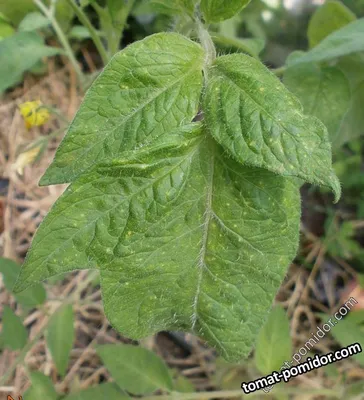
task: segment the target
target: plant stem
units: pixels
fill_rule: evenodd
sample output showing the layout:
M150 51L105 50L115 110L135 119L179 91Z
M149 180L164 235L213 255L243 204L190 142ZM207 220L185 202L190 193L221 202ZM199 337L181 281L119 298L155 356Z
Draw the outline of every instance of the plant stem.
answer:
M119 45L123 37L123 32L127 23L127 19L134 5L136 0L128 0L124 6L123 10L120 13L117 21L117 25L115 27L113 18L111 17L110 23L111 23L110 29L108 31L108 49L112 57L119 49Z
M197 21L198 31L198 35L201 45L205 51L206 53L205 65L204 68L205 76L207 76L207 70L208 68L216 58L216 51L215 46L211 37L208 31L200 21Z
M283 75L286 70L286 68L287 67L283 66L278 68L272 70L272 71L275 75L279 76L279 77Z
M43 4L41 0L33 0L34 3L50 21L57 36L64 49L66 54L70 60L77 75L81 83L83 82L83 74L77 61L74 55L71 47L67 38L50 9L49 9Z
M67 0L68 3L72 8L80 22L87 28L94 43L96 48L98 51L105 66L108 63L109 59L105 48L96 30L91 23L88 17L87 16L80 7L78 7L74 0Z

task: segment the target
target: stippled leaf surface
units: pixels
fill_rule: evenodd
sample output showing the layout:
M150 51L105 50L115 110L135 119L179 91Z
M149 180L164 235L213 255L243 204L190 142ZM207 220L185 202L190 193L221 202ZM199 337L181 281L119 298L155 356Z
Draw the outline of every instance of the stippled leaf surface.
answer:
M319 44L299 58L296 58L291 61L290 65L312 62L321 62L330 60L354 53L364 51L364 18L361 18L350 23L335 31L323 39Z
M139 346L121 344L117 345L105 345L97 347L97 352L106 367L110 372L117 385L121 388L126 390L130 393L137 395L147 394L153 392L158 389L164 389L170 392L173 388L173 384L170 372L164 361L151 351Z
M210 68L204 102L204 109L206 121L210 131L216 139L235 159L244 164L264 168L281 175L298 177L310 182L330 187L334 191L337 202L341 191L340 184L331 167L331 148L326 127L317 118L305 115L302 106L296 97L288 91L280 81L259 61L242 54L219 57Z
M336 141L339 129L342 121L350 106L351 95L350 84L343 72L338 67L329 67L323 68L316 64L299 64L286 70L283 81L289 90L297 96L303 106L305 114L313 115L320 119L327 127L332 144Z
M200 6L205 19L208 23L213 22L219 22L231 18L249 4L250 0L202 0Z
M131 338L141 338L164 329L191 331L201 336L218 349L228 359L239 359L249 353L289 263L297 249L300 201L297 186L290 179L278 176L266 170L244 166L225 156L224 151L196 124L188 129L173 132L148 147L135 152L124 153L116 163L100 165L71 184L40 227L18 282L18 289L24 288L43 275L47 275L48 263L42 263L35 277L31 270L37 265L36 256L46 236L63 246L62 229L75 229L74 233L86 231L87 235L78 234L76 241L70 235L69 242L74 244L74 252L64 254L64 263L71 262L79 249L100 268L105 312L114 327ZM57 264L51 263L51 269L56 273Z
M116 54L91 87L57 152L54 160L41 180L42 185L69 182L98 162L115 159L123 151L141 148L165 133L166 129L171 129L190 122L197 113L202 84L202 69L204 58L203 50L199 45L180 35L169 33L161 33L149 37L128 47L123 51Z
M336 0L328 0L320 7L319 7L313 15L309 23L308 30L308 36L310 47L314 47L330 34L348 24L356 19L355 14L342 3Z

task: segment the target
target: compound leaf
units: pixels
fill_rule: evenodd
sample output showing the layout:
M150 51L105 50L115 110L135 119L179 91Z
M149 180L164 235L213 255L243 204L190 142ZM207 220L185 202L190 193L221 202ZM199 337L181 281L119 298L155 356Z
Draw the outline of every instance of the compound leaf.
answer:
M301 57L291 61L289 65L311 62L320 62L335 59L350 54L362 51L364 51L364 42L363 38L364 34L364 18L361 18L350 23L338 30L333 32L324 39L315 47Z
M191 122L197 113L202 84L202 71L204 56L201 46L178 34L160 33L133 44L116 54L92 85L56 154L55 159L41 180L41 185L69 182L98 162L115 159L122 151L140 148L164 134L166 130Z
M205 19L207 23L214 22L219 22L231 18L249 4L250 0L228 0L230 1L222 0L202 0L200 6Z
M68 304L63 306L52 315L49 324L46 335L47 344L55 364L60 375L64 377L68 365L70 352L72 348L75 335L74 328L74 317L72 305Z
M280 371L284 363L291 360L292 354L292 342L290 332L290 327L289 320L284 309L280 306L275 306L270 313L267 320L259 333L255 351L255 364L261 373L267 375L275 371Z
M120 388L124 389L133 394L140 395L153 392L157 389L165 389L170 391L174 388L170 372L162 359L152 352L139 346L120 344L118 345L107 345L99 346L97 351L103 362L111 374L116 383Z
M32 276L32 270L36 265L37 253L43 251L45 237L50 234L59 247L65 245L52 227L63 226L66 231L72 226L79 231L79 239L74 242L100 269L105 312L114 327L127 336L137 339L164 329L191 331L199 335L218 348L227 359L239 359L248 354L289 264L296 252L298 237L300 199L297 184L290 179L278 176L265 169L246 167L225 156L223 149L212 140L197 123L188 129L178 130L161 138L149 147L121 154L118 161L99 165L73 182L41 225L17 284L18 289L25 288L40 276L47 276L48 262L38 264L37 276ZM73 254L64 253L64 263L73 263ZM82 232L87 232L88 242L84 243ZM56 272L57 264L50 264L51 269Z
M335 0L329 0L316 10L309 23L308 30L308 36L310 47L314 47L330 34L348 24L356 19L355 14L343 4L339 1Z
M328 130L332 143L335 142L341 122L347 111L350 105L351 93L349 82L343 73L337 67L329 67L323 68L316 64L299 64L286 70L283 81L290 91L296 95L303 106L305 113L316 116L325 124Z
M301 104L267 68L257 60L242 54L236 54L217 58L210 69L204 103L205 118L210 131L215 138L235 159L244 164L265 168L275 173L286 176L295 176L310 182L330 187L335 194L336 202L340 197L341 189L340 184L332 169L331 162L331 148L326 127L316 118L304 115Z
M4 346L9 348L12 350L17 350L22 349L25 345L27 341L27 331L23 324L21 320L13 311L10 307L4 306L3 310L2 323L2 331L1 335Z

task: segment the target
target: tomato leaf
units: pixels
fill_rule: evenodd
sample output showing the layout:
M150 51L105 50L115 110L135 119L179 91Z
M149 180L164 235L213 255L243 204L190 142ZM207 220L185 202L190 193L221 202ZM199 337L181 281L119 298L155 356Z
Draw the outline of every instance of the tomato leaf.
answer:
M173 390L173 384L170 372L164 362L155 354L148 350L138 346L121 344L117 345L105 345L97 347L97 351L105 365L110 372L117 385L121 388L133 394L140 395L152 392L158 389L165 389L169 391Z
M27 341L27 331L24 326L21 320L13 311L10 307L4 306L3 310L2 323L2 331L1 335L4 347L8 347L12 350L17 350L22 349L25 345Z
M299 64L286 70L283 81L289 90L296 95L302 104L306 114L313 115L320 119L326 126L330 135L331 143L335 143L342 121L350 106L351 96L350 84L344 74L336 67L329 67L323 68L316 64Z
M250 0L229 0L228 2L225 0L202 0L200 6L205 19L207 23L215 22L219 22L231 18L249 4Z
M198 111L198 106L202 85L202 68L204 60L204 53L199 45L180 35L169 33L161 33L149 37L144 40L133 44L117 54L113 58L91 87L56 154L55 159L41 180L41 185L70 182L98 162L115 159L123 151L141 148L165 133L166 129L170 129L192 121Z
M333 32L324 39L315 47L301 57L291 61L289 65L293 65L301 63L329 61L349 54L360 52L364 50L364 42L363 38L364 32L364 18L361 18L352 22Z
M20 265L13 261L9 259L3 258L0 257L0 273L2 273L5 286L9 292L11 292L15 297L18 302L24 306L30 307L34 307L44 303L46 299L46 292L42 284L38 283L33 286L28 288L20 293L14 294L13 289L14 286L20 271Z
M24 399L29 400L37 400L42 399L53 400L57 400L59 397L56 391L50 378L39 372L32 372L30 375L30 380L32 385L24 394Z
M334 173L331 164L331 148L326 127L317 118L304 115L301 104L265 66L257 60L242 54L236 54L217 58L209 71L204 103L205 118L210 131L214 137L235 159L244 164L267 169L275 173L285 176L295 176L308 182L330 187L334 192L336 202L340 198L341 190L340 183Z
M248 354L286 271L287 266L295 254L298 242L299 210L300 201L297 185L289 179L278 176L266 170L246 167L225 156L223 150L207 135L198 123L188 128L177 130L141 150L123 153L118 161L100 165L71 184L39 228L17 284L19 291L51 272L57 274L57 264L51 259L38 258L47 239L62 248L66 239L75 246L70 252L59 251L64 258L63 262L73 264L74 257L80 252L99 266L105 311L113 326L125 335L137 339L164 329L174 329L194 332L219 349L226 359L239 359Z
M46 334L46 341L54 362L60 375L64 376L66 372L69 360L70 351L72 349L75 336L74 327L74 315L72 305L67 304L63 306L51 316Z
M310 47L314 47L330 34L348 24L356 19L355 13L350 12L352 11L339 1L335 0L330 0L325 2L322 6L318 8L311 18L308 27L308 36Z
M40 60L44 57L51 56L63 52L59 49L43 45L43 39L34 32L20 32L16 34L0 41L0 94L8 88L20 82L24 72L32 68Z
M284 363L291 360L292 356L292 342L290 332L290 327L289 320L284 309L280 306L276 306L272 310L269 315L267 320L259 333L255 351L255 362L257 367L261 373L267 375L275 371L280 371Z

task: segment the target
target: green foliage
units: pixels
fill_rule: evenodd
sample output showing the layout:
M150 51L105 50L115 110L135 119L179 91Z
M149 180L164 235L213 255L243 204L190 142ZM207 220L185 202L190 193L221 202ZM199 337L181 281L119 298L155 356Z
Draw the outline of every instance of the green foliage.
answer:
M354 53L364 51L364 43L363 39L364 31L364 19L359 19L346 25L340 29L330 34L315 47L301 57L294 60L293 59L290 65L301 63L318 62L328 61L340 57Z
M75 392L63 398L62 400L121 400L126 400L130 398L126 393L120 391L117 386L113 383L107 383L105 384L101 384L81 391Z
M11 0L0 0L0 12L6 16L8 20L12 22L14 25L18 25L23 18L29 13L37 9L32 0L19 0L15 1Z
M363 114L362 104L364 104L364 81L362 81L356 88L352 89L351 102L348 110L343 120L341 125L340 130L335 141L336 148L338 148L349 141L359 137L363 135L364 113Z
M328 220L325 223L325 228L326 232L325 243L328 253L335 257L340 257L344 259L350 260L356 257L364 257L364 251L361 247L359 243L354 239L355 231L353 224L349 221L345 221L339 225L335 217L326 219Z
M232 17L249 4L250 0L229 0L228 5L226 0L201 0L200 6L204 17L207 23L215 22L219 22L228 19Z
M50 25L50 23L49 19L39 12L34 12L27 14L24 18L20 23L18 27L19 32L20 31L32 31L44 28Z
M41 399L52 400L57 400L59 397L56 391L50 378L39 372L31 372L30 375L31 386L24 394L24 400L37 400Z
M153 9L157 12L173 15L182 15L187 13L188 15L193 16L194 11L197 0L151 0L151 5Z
M55 157L54 161L41 180L41 185L69 182L96 163L111 160L120 154L120 148L124 151L143 147L169 130L179 126L185 121L189 122L197 114L202 82L203 51L197 44L177 34L156 34L132 45L115 57L100 75L88 93Z
M306 114L313 115L320 119L326 126L330 135L331 141L334 147L339 135L341 124L350 106L351 94L350 85L344 73L337 67L322 67L316 64L306 63L308 64L300 64L287 69L284 75L284 83L290 91L296 95L302 104Z
M267 320L259 333L255 351L255 363L260 372L265 375L269 374L273 371L279 371L285 362L290 361L292 357L292 345L289 321L285 311L281 306L277 306L272 309Z
M355 14L351 12L348 8L339 1L335 0L329 0L324 3L322 7L319 7L311 18L308 28L308 36L310 47L314 47L330 34L335 31L343 27L356 19Z
M314 117L304 115L301 104L260 61L243 54L220 57L213 61L215 53L210 35L198 24L202 46L179 34L167 33L156 34L133 44L114 56L89 90L51 165L41 180L42 184L70 183L69 187L51 210L36 234L16 285L17 292L55 275L76 269L99 268L105 312L113 326L125 335L137 340L164 329L193 332L217 348L227 360L237 360L249 354L289 264L297 250L300 214L299 179L333 188L337 201L340 195L340 185L331 167L331 149L326 127ZM150 361L144 350L135 348L104 346L98 352L121 388L137 394L153 391L158 388L172 390L172 379L158 360ZM230 17L248 2L229 2L229 8L220 1L207 0L200 5L208 21ZM110 19L121 5L110 1L107 9L91 2L101 19L101 24L109 41L115 27ZM194 1L177 1L173 3L191 11ZM138 380L132 379L130 367L135 362L140 375ZM144 372L152 364L149 376ZM331 34L322 42L333 40ZM142 353L133 357L129 351Z
M24 73L25 72L37 64L43 57L55 55L60 53L60 49L47 46L45 46L42 38L33 32L20 32L12 36L4 39L0 43L0 94L8 88L20 82Z
M72 305L66 304L60 308L52 315L50 319L46 336L47 344L58 371L60 375L64 376L68 365L70 352L73 346L74 338L75 334L74 329L74 315Z
M0 257L0 272L3 276L3 279L6 289L13 294L18 302L22 305L30 308L44 303L46 299L46 292L42 284L38 283L33 286L28 288L20 293L14 294L13 289L20 270L20 266L12 260Z
M13 350L17 350L22 349L25 345L27 341L27 332L21 320L13 311L10 307L4 306L3 310L2 321L2 325L3 325L1 334L2 342L4 346Z
M5 38L14 34L14 29L10 23L10 22L1 12L0 14L0 41Z
M331 168L331 149L326 128L318 119L303 114L301 105L297 100L263 64L243 54L219 57L213 65L210 71L205 98L206 119L209 129L218 142L237 160L245 164L265 168L275 173L282 175L299 177L309 182L331 187L335 194L336 202L340 196L340 184Z
M39 11L33 0L0 0L0 13L3 13L16 27L28 14ZM71 7L67 4L67 0L56 0L56 12L55 14L58 21L61 25L63 29L67 30L70 26L71 21L73 17L73 13ZM49 5L52 0L47 0L43 2Z
M173 388L172 378L168 369L162 360L152 352L148 350L138 346L119 344L121 345L105 345L97 347L97 351L105 365L110 372L113 378L119 387L126 390L130 393L137 395L147 394L153 392L157 389L164 389L171 391Z
M350 321L346 319L342 319L330 332L335 339L339 342L342 347L345 347L355 343L363 343L363 329L353 321ZM351 357L356 360L359 364L364 365L364 353L360 353ZM328 317L323 314L324 318Z

